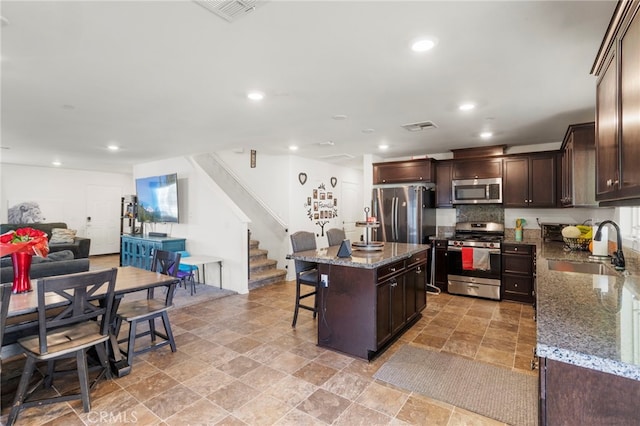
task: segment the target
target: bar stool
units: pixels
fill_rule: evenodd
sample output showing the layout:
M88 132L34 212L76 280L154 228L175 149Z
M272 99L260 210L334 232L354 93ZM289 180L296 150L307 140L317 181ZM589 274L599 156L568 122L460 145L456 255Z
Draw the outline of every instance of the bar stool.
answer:
M330 246L336 246L341 244L344 239L346 239L346 237L345 233L343 229L335 228L330 228L326 233L329 247Z
M317 310L318 302L316 297L318 285L318 276L317 263L295 260L296 278L296 294L294 314L292 327L296 326L299 308L302 308L313 312L313 318L315 319L317 315ZM316 249L316 242L314 232L299 231L290 235L293 252L295 253L303 251ZM302 303L302 299L314 296L314 305L310 306ZM301 292L302 285L314 288L310 291L305 293Z

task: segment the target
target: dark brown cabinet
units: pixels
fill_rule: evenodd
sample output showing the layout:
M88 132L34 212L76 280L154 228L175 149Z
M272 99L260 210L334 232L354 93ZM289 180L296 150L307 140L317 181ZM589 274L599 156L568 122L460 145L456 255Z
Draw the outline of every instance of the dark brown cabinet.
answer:
M563 207L570 207L579 206L583 207L592 206L597 206L595 195L595 122L577 124L569 126L565 135L561 149L562 153L561 182L561 191L560 202Z
M448 161L443 161L441 162L437 162L435 166L436 192L436 207L452 207L452 187L451 183L452 177L452 162Z
M434 270L434 280L433 278L434 285L444 292L447 292L448 284L447 259L447 240L435 240L433 244L435 245Z
M419 314L426 306L427 261L428 253L429 252L425 251L414 255L407 261L407 271L405 275L405 313L408 322Z
M463 160L458 160L453 163L452 179L467 179L490 178L498 178L502 177L502 158L497 159L485 159Z
M525 303L535 303L536 256L536 246L527 244L515 244L503 243L501 249L502 273L501 296L501 300L508 300L517 301Z
M637 424L640 417L640 405L637 400L640 393L640 381L598 371L545 358L539 358L539 422L540 426L551 425L628 425Z
M420 182L434 182L433 175L434 171L433 160L429 159L418 159L414 160L400 161L377 163L373 164L373 184L397 183Z
M538 208L551 207L556 207L557 199L556 153L549 152L522 156L511 156L504 159L503 166L503 207L534 207Z
M640 24L640 2L636 1L619 2L592 71L598 78L596 89L596 200L601 201L616 201L628 199L640 198L640 169L637 164L637 160L640 156L640 99Z

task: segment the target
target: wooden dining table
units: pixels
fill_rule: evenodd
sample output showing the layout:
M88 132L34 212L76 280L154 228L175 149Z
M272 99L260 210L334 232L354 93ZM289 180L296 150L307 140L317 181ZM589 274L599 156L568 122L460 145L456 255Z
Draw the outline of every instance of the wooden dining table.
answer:
M130 266L118 267L116 276L114 310L111 315L114 321L119 301L127 294L158 287L168 287L179 284L178 278ZM32 280L32 291L11 296L7 318L8 322L5 332L10 333L37 324L37 310L38 306L37 293L37 280ZM112 332L110 337L111 347L111 357L112 369L119 378L130 373L131 367L121 355L117 341L117 337ZM46 305L53 308L69 302L65 299L54 295L46 298ZM16 322L21 317L26 320Z

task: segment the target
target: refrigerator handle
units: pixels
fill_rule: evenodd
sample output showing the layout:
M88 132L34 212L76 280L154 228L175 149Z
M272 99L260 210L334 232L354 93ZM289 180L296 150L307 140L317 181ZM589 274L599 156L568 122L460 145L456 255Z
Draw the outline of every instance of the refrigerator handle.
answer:
M393 241L397 243L398 237L398 197L394 197L394 201L393 220Z

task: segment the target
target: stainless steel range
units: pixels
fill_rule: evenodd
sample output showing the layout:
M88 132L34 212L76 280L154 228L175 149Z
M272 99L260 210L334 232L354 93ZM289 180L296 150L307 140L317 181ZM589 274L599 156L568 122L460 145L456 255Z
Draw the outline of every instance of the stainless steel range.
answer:
M501 256L500 246L504 236L504 224L492 222L461 222L456 224L454 237L448 241L447 255L448 261L448 292L451 293L500 300L501 272Z

